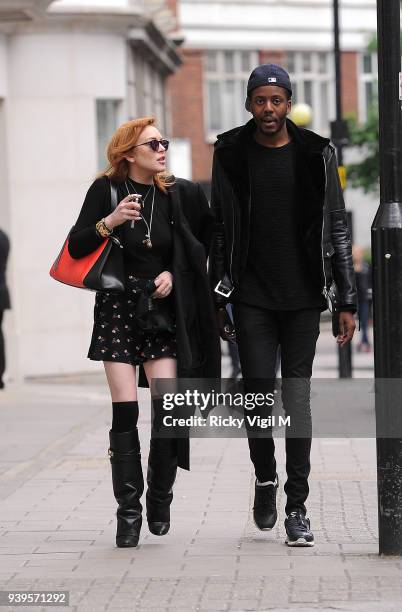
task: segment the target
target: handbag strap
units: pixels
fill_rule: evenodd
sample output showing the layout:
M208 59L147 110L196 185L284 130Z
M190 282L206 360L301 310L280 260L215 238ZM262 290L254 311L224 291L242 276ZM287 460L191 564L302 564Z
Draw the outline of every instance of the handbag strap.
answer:
M111 208L113 212L116 208L118 203L118 199L117 188L115 184L110 180L111 201Z
M113 212L116 208L118 204L118 194L116 185L109 179L110 184L111 202L111 209ZM120 239L115 236L110 236L110 238L115 244L121 248L123 248L123 246L121 242L121 237L120 235Z

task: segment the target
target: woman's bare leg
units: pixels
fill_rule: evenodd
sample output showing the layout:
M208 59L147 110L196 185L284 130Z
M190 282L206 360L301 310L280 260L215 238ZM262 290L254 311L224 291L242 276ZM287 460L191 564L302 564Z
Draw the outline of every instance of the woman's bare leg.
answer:
M112 399L112 402L122 402L137 401L136 371L134 366L129 364L112 362L105 361L103 362L108 383Z
M151 390L152 379L162 378L175 379L177 376L177 361L173 358L165 357L157 359L151 360L144 363L144 368L150 388Z

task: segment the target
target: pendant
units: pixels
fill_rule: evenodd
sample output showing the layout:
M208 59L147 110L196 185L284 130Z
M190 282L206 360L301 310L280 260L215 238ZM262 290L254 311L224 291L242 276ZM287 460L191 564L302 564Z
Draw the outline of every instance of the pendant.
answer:
M150 239L151 238L146 238L146 239L142 241L144 245L148 248L152 248L152 243Z

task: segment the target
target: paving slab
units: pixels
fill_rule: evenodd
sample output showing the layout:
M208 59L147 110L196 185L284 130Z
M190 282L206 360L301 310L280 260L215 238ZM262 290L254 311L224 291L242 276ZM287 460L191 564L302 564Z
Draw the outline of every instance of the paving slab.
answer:
M114 544L115 510L107 453L110 404L103 374L9 385L0 396L0 409L7 434L0 451L0 588L4 590L57 589L70 590L70 610L196 611L270 610L283 611L339 610L361 612L399 612L402 608L402 557L380 558L378 554L375 441L371 439L314 439L308 508L317 543L313 549L290 549L284 545L284 439L276 440L280 482L277 525L270 533L260 532L254 525L251 512L254 483L245 439L192 439L192 473L180 471L175 487L171 532L162 539L149 534L145 520L138 549L117 549ZM337 352L328 327L323 326L314 371L315 377L336 377ZM140 432L145 470L150 426L149 404L145 390L140 390ZM354 354L355 375L372 375L372 355Z

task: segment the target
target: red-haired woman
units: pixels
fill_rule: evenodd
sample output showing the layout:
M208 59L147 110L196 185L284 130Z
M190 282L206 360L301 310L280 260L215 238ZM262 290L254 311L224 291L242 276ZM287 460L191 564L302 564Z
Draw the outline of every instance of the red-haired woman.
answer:
M207 200L198 184L170 176L166 171L166 153L169 143L163 139L152 118L130 120L120 126L112 137L107 150L109 165L90 187L69 241L69 252L72 257L80 258L95 250L108 235L117 233L123 246L125 274L125 293L96 293L93 335L88 355L90 359L103 361L113 406L113 416L109 452L112 469L113 490L118 504L116 544L119 548L137 546L142 522L142 507L140 501L144 486L137 426L138 412L136 366L143 367L150 387L152 379L184 377L218 377L220 372L220 349L206 267L212 219ZM172 490L178 466L189 470L188 439L158 438L152 426L147 476L146 506L149 529L154 535L164 535L169 531ZM174 322L172 329L150 333L136 322L136 308L142 292L148 290L153 280L153 297ZM112 212L110 182L117 188L118 205ZM134 201L136 193L142 195L142 206ZM160 399L153 398L156 414Z

